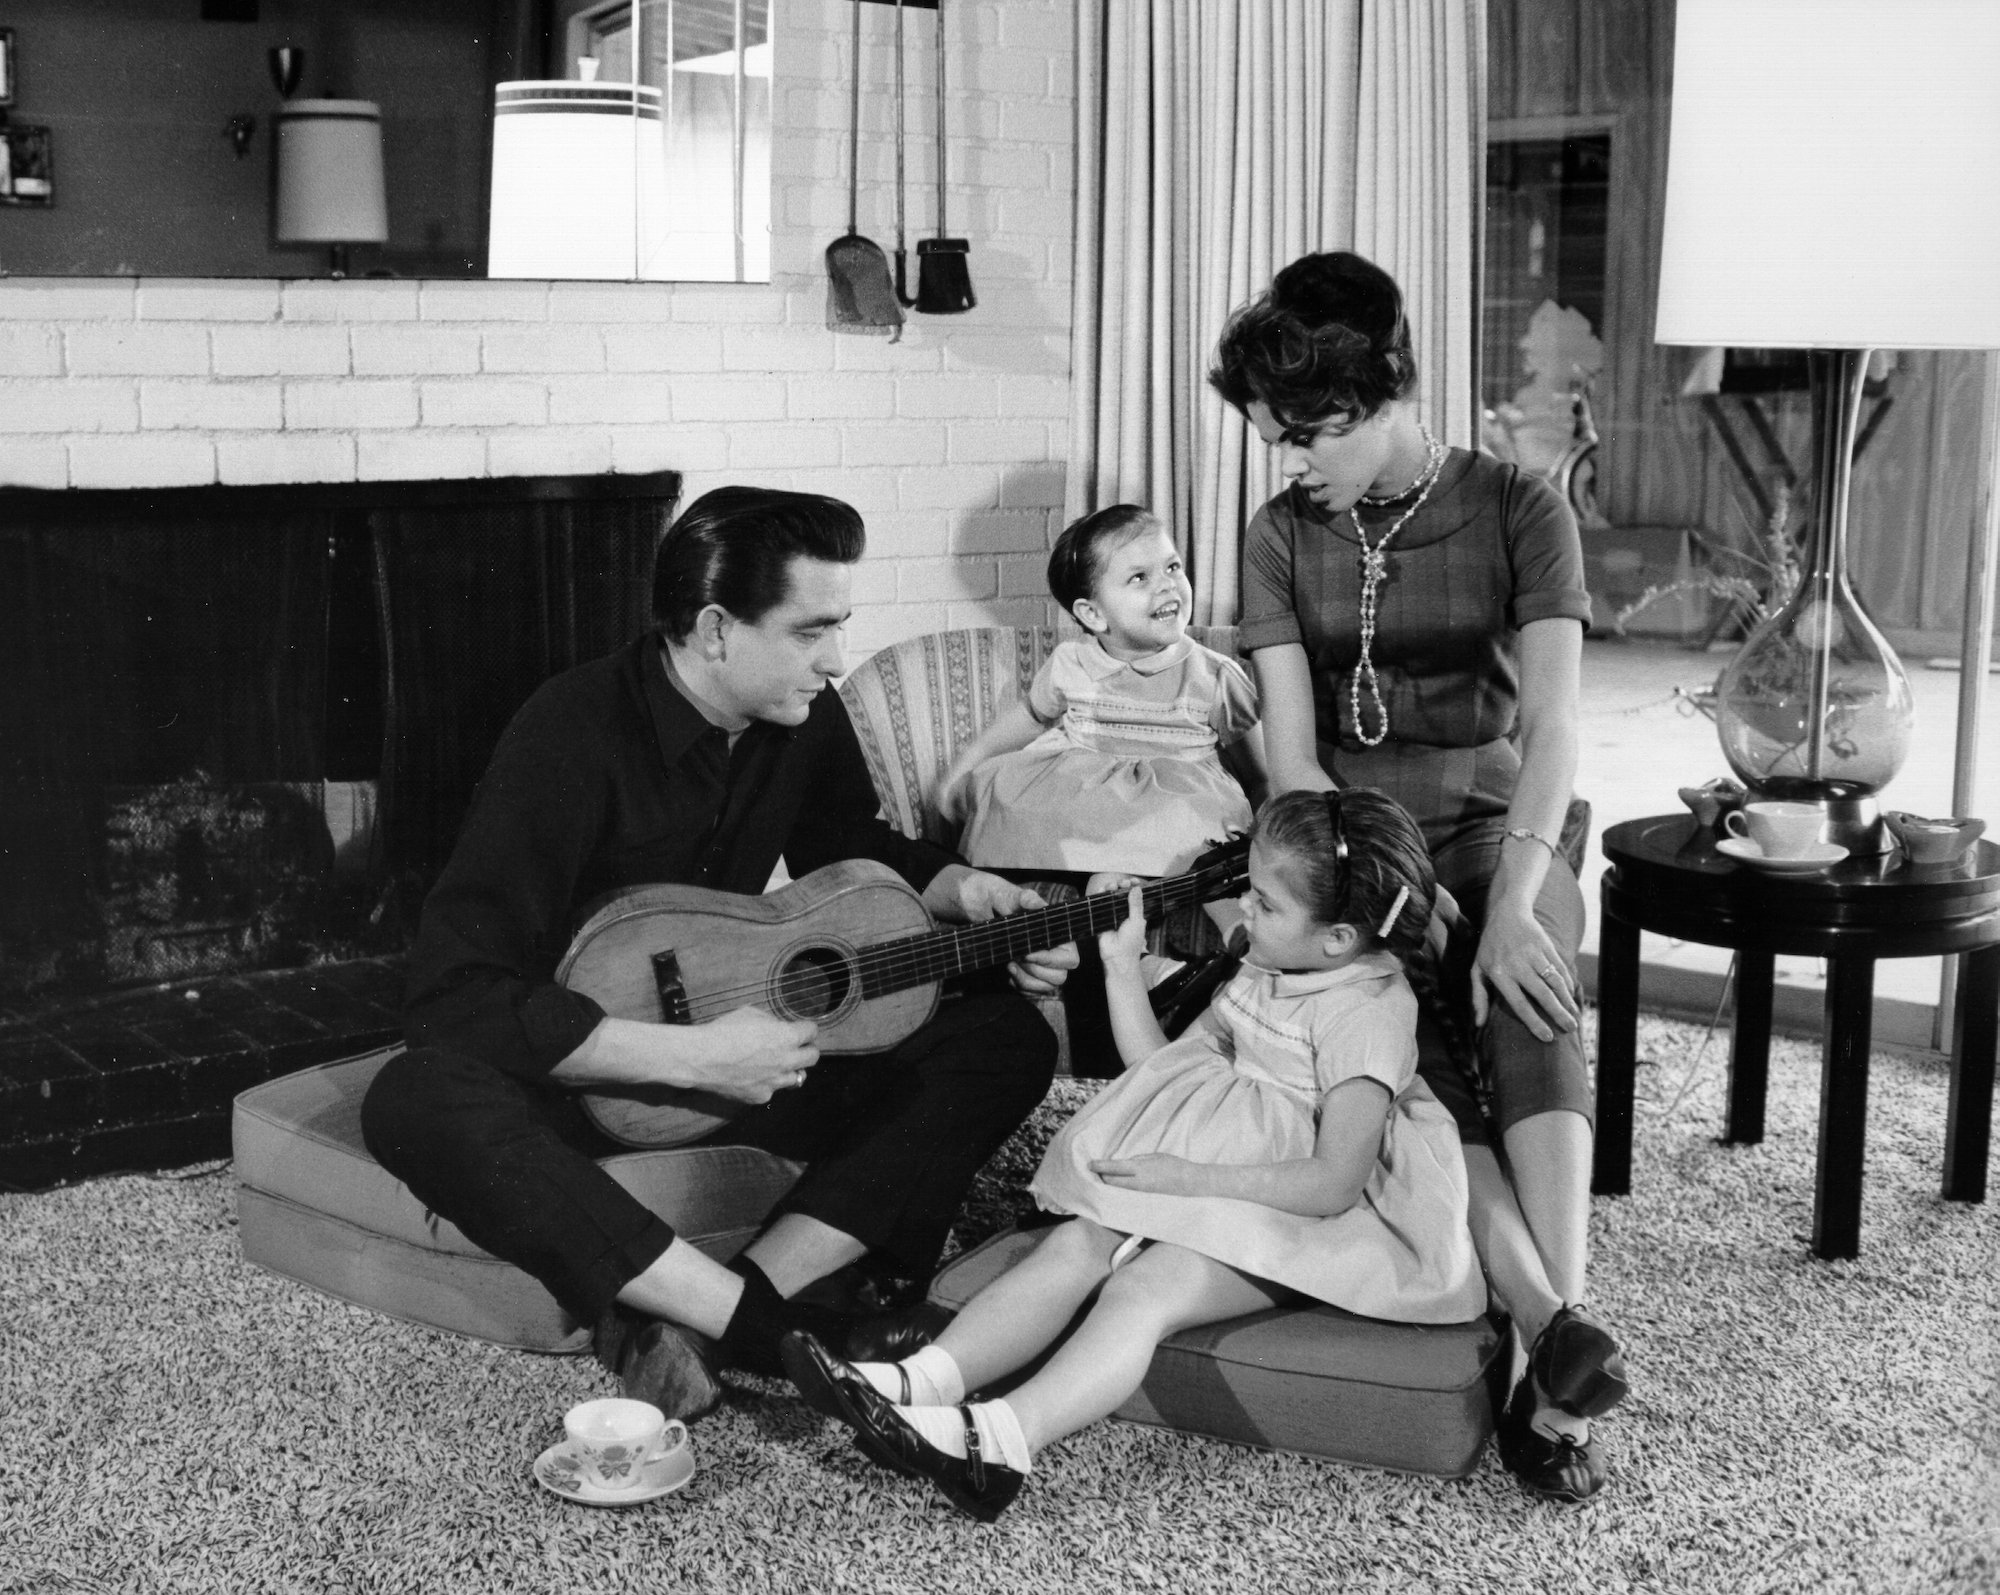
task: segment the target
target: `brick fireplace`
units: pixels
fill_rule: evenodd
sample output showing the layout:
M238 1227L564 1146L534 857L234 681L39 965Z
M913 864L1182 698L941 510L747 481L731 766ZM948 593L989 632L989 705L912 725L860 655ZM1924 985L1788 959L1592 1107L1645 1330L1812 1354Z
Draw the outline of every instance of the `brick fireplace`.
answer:
M0 1186L34 1187L105 1170L225 1155L229 1099L254 1081L389 1039L396 1032L402 938L445 856L493 742L515 708L549 674L610 650L645 627L651 551L680 491L676 473L638 475L57 492L0 491Z

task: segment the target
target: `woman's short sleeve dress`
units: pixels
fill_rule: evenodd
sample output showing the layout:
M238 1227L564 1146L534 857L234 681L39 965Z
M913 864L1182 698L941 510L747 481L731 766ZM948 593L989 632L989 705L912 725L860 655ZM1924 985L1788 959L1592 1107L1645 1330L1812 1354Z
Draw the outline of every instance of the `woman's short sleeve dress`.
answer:
M1358 1314L1410 1323L1466 1322L1484 1310L1487 1298L1467 1227L1467 1186L1458 1132L1452 1118L1416 1075L1416 1000L1393 957L1375 952L1334 971L1286 974L1246 966L1195 1027L1119 1077L1074 1116L1051 1142L1030 1189L1046 1210L1087 1217L1113 1230L1185 1246L1245 1272ZM1313 1156L1322 1102L1334 1087L1352 1078L1376 1079L1393 1094L1378 1157L1359 1201L1338 1216L1304 1217L1248 1201L1135 1192L1108 1185L1089 1170L1091 1161L1160 1151L1206 1164L1262 1164Z
M1402 803L1420 823L1434 856L1466 829L1504 816L1518 779L1519 630L1536 621L1559 618L1587 624L1591 616L1579 533L1572 512L1547 483L1484 455L1452 449L1432 495L1389 544L1371 655L1390 722L1388 740L1373 749L1358 741L1349 682L1360 657L1360 548L1348 513L1329 514L1295 487L1265 503L1245 535L1239 641L1245 653L1283 644L1302 645L1312 676L1320 764L1347 783L1381 788ZM1397 510L1361 510L1371 542L1396 519ZM1365 686L1361 694L1365 730L1379 727L1373 700Z
M959 850L975 865L1168 875L1183 870L1215 841L1247 829L1252 814L1245 793L1220 763L1218 744L1237 740L1257 721L1255 690L1241 665L1184 637L1166 650L1136 661L1118 661L1093 640L1065 641L1055 649L1029 689L1027 707L1049 729L1024 748L988 760L972 772L968 787L968 820Z

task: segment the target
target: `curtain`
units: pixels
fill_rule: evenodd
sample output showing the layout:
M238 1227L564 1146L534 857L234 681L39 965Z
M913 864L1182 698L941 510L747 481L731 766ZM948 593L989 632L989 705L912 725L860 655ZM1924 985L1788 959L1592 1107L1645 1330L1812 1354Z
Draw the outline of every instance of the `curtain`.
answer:
M1072 517L1116 501L1145 503L1165 520L1188 558L1198 624L1230 624L1237 614L1239 541L1248 517L1279 485L1269 452L1206 385L1206 368L1228 313L1266 288L1277 269L1305 252L1354 246L1423 288L1410 304L1425 388L1451 442L1470 441L1478 141L1483 135L1483 11L1474 0L1091 0L1078 7L1077 163L1072 304L1072 411L1066 512ZM1403 226L1403 208L1457 203L1456 217ZM1415 97L1428 92L1455 101L1425 119ZM1447 340L1459 338L1457 390L1451 386ZM1357 242L1364 177L1370 241ZM1404 122L1417 149L1402 149Z

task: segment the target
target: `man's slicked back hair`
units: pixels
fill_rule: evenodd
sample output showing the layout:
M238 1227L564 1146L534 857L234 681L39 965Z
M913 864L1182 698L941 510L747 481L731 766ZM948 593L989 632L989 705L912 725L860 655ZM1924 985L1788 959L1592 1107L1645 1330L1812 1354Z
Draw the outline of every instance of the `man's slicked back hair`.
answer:
M671 642L685 642L702 610L713 603L739 619L753 624L789 597L789 565L800 556L828 563L853 564L863 555L865 534L861 517L850 505L828 496L735 485L712 490L695 501L671 526L656 551L653 587L654 618Z

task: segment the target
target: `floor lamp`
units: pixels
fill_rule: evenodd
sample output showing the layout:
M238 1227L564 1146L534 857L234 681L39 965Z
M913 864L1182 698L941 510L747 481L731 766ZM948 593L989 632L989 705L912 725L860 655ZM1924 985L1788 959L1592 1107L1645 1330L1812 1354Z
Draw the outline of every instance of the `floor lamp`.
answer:
M1667 344L1808 350L1814 405L1812 528L1805 572L1792 600L1753 631L1718 683L1717 728L1730 767L1757 796L1818 803L1827 815L1822 837L1864 854L1889 848L1875 796L1901 768L1914 724L1908 681L1893 651L1856 600L1847 578L1849 484L1862 384L1873 349L2000 349L2000 3L1970 0L1678 0L1673 96L1656 341Z

